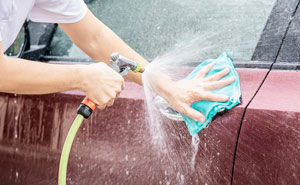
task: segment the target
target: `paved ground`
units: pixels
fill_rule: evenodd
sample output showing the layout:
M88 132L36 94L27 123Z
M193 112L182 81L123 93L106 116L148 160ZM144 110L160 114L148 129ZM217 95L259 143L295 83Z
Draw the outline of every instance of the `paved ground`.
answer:
M95 0L88 4L93 13L110 27L131 46L148 59L151 60L158 55L164 53L172 48L177 43L186 40L198 39L197 47L204 50L198 57L194 59L202 60L209 57L213 57L226 50L236 60L250 60L269 15L275 3L275 0L229 0L225 1L215 0L206 1L188 0L183 1L177 0L151 0L147 1L137 0L125 0L121 1L113 0ZM59 29L52 44L52 55L57 55L61 56L65 55L74 57L85 56L77 47L73 45Z

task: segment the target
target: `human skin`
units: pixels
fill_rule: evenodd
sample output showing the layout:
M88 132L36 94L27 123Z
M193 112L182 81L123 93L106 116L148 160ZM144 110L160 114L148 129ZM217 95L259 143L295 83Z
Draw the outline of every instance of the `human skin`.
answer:
M124 79L107 65L110 59L111 53L116 52L123 56L139 62L145 68L149 63L131 48L112 31L99 20L88 10L84 18L78 22L59 24L62 28L76 45L93 59L99 63L88 65L64 65L40 63L22 59L7 57L3 53L0 41L0 91L4 92L22 94L42 94L58 92L70 90L81 90L93 101L97 104L100 109L113 105L115 99L124 87ZM195 79L182 83L182 81L173 81L167 75L159 73L150 73L151 77L151 83L156 93L166 99L173 109L195 120L203 122L205 119L201 113L191 108L192 103L200 100L221 101L228 101L228 96L213 94L209 91L223 87L233 82L235 78L230 78L223 80L219 80L230 71L226 69L216 74L212 77L204 78L205 74L215 65L211 64L201 71ZM130 73L124 78L142 85L142 77L140 73L128 72Z

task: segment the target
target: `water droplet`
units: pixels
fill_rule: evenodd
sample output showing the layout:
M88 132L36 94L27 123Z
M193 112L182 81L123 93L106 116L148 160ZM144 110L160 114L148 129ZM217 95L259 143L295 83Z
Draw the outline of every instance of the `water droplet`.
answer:
M128 161L128 155L126 155L125 158L126 161Z
M193 145L198 145L200 140L198 134L196 134L192 136L192 141Z
M180 181L181 179L181 184L184 184L184 175L181 174L180 179L181 177Z
M220 154L218 151L217 153L218 157Z
M129 175L129 171L127 169L126 171L126 175L128 176Z
M16 172L16 178L20 177L19 176L19 172L17 170Z
M193 172L195 169L195 165L196 157L198 152L200 139L199 138L198 134L196 134L192 136L192 144L194 147L193 155L191 161L191 166Z

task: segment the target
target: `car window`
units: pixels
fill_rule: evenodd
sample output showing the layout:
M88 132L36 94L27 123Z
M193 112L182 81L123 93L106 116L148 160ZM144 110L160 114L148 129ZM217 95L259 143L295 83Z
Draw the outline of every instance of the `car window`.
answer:
M149 1L135 0L124 0L120 1L102 0L94 0L87 3L88 6L95 15L123 39L127 43L134 49L149 60L153 60L157 56L163 54L179 43L189 40L196 40L198 45L199 50L203 50L196 58L201 60L210 57L214 57L225 51L236 60L250 60L254 51L255 47L262 32L269 15L275 3L275 0L228 0L224 1L216 0L153 0ZM51 55L60 56L83 57L88 57L74 45L60 29L58 29L51 44Z
M25 37L23 36L25 35L24 32L24 28L22 28L13 44L6 50L5 55L10 56L15 56L15 57L19 56L20 53L22 49L24 42Z

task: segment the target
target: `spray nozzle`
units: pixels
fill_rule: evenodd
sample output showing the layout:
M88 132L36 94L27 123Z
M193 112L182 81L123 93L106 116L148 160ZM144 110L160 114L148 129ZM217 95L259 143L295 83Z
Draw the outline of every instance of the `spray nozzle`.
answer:
M137 72L141 72L141 74L144 70L138 62L134 61L119 55L118 53L113 53L111 56L110 67L123 76L127 75L129 71Z

